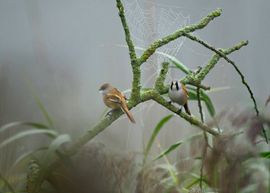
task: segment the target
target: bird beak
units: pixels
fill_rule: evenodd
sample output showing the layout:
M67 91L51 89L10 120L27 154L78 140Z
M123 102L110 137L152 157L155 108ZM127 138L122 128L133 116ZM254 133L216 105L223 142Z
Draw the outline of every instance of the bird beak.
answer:
M104 90L99 90L99 93L103 94L104 92Z

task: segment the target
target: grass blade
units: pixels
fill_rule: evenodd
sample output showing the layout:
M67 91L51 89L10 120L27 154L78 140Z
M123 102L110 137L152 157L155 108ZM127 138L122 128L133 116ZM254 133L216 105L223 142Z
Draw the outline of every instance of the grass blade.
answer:
M158 134L162 128L173 116L173 114L169 114L171 115L166 116L160 120L158 124L156 126L149 140L148 141L147 147L146 147L144 155L144 164L146 160L150 150Z
M260 155L262 158L270 159L270 152L269 151L267 152L261 152Z
M189 74L193 72L186 66L175 57L171 55L165 53L163 52L157 51L154 53L162 56L163 56L171 61L175 66L175 67L179 69L186 74ZM137 47L136 45L135 49L138 50L145 51L146 49L141 47ZM122 47L126 47L128 46L122 45L118 45Z
M164 156L168 154L172 151L174 150L184 142L182 141L180 141L172 145L167 149L164 151L154 159L154 161L159 159Z
M177 68L186 74L189 74L193 72L181 62L176 58L168 54L161 52L157 51L159 52L155 52L158 54L164 56L170 60L175 66Z
M185 142L189 141L193 139L202 135L202 133L198 133L194 135L190 135L192 136L186 138L183 140L181 140L172 145L167 149L157 156L154 160L155 161L165 156L174 150L178 147Z
M41 123L29 122L13 122L6 124L0 127L0 133L12 128L20 126L29 126L33 128L42 129L49 129L49 127L48 126Z
M54 125L52 119L46 109L44 105L40 99L37 95L34 95L34 100L35 98L36 103L41 111L46 120L48 124L51 128L54 128Z
M1 142L0 145L0 149L13 142L23 138L27 136L31 136L37 134L45 134L51 137L53 137L57 136L57 132L52 130L44 130L46 129L41 130L31 129L32 130L23 131L16 134Z
M53 121L45 107L45 106L42 102L42 101L38 95L36 93L34 89L31 81L27 81L27 84L30 91L37 105L41 111L48 124L50 128L54 129L54 125Z
M209 113L212 117L214 117L216 113L215 110L214 106L211 99L210 98L205 92L201 90L201 97L204 102Z
M211 99L210 98L204 91L200 90L201 98L201 99L205 104L208 111L211 116L214 117L216 113L214 106ZM198 100L197 96L197 92L195 88L191 87L188 86L189 99L192 100Z

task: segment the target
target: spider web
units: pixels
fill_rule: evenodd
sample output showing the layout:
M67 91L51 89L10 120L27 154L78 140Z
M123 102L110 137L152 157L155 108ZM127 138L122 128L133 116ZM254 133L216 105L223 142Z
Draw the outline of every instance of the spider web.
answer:
M146 48L148 47L150 43L157 39L159 39L173 32L182 27L186 26L190 20L189 16L185 16L181 13L181 9L171 6L159 4L156 3L152 0L127 0L124 2L126 13L126 17L128 21L132 38L133 38L134 42L137 47ZM160 48L159 47L159 51L173 56L177 56L184 42L184 38L180 38ZM154 59L160 64L164 59L164 57L155 54ZM143 65L147 67L152 65ZM159 64L154 66L160 66Z
M133 42L137 48L146 48L154 41L172 33L190 23L190 17L182 14L183 11L178 7L155 3L154 0L124 0L125 13ZM142 65L142 87L152 87L154 81L159 72L161 67L161 63L167 59L163 56L158 54L154 54L154 55L150 57L146 63ZM185 40L184 38L178 38L177 40L173 41L166 45L158 49L158 51L178 58L182 46ZM148 102L147 105L140 105L135 111L137 124L140 124L141 128L145 128L144 118L146 114L149 114L154 104L153 102ZM142 50L136 49L138 56L142 53ZM168 79L172 79L170 71L168 74ZM128 136L127 143L127 147L130 143L130 140Z
M155 3L154 0L124 0L125 12L126 16L129 26L132 38L136 47L142 48L146 48L154 41L174 32L178 29L184 27L190 23L190 16L185 16L181 13L182 11L180 7L171 6L160 4ZM142 71L144 72L142 83L143 88L150 85L154 80L160 69L162 61L166 60L165 57L158 54L154 54L142 67ZM158 51L173 56L177 57L180 51L185 39L183 38L178 38L177 40L173 41L166 45L158 49ZM143 52L138 50L136 52L141 54Z

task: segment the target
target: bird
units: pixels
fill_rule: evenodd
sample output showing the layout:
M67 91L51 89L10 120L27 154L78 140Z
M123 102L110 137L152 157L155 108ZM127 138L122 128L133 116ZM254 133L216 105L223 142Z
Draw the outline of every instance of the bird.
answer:
M184 107L187 114L191 115L188 105L188 93L186 88L184 84L183 84L179 81L171 81L171 83L169 89L168 95L171 101L170 102L170 103L173 102L178 104ZM181 112L181 109L180 110Z
M132 123L135 123L135 120L132 115L127 106L126 100L127 100L124 94L116 88L114 88L111 84L107 83L105 83L100 87L99 91L102 93L103 97L103 100L105 105L113 110L120 109L124 112Z

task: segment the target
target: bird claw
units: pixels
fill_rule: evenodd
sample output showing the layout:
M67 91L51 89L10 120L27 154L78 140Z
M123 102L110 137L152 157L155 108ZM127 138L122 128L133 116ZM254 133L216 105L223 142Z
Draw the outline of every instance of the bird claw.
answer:
M177 111L177 115L178 114L182 113L182 107Z
M114 110L109 110L111 111L107 112L105 116L109 116L109 118L112 114Z

